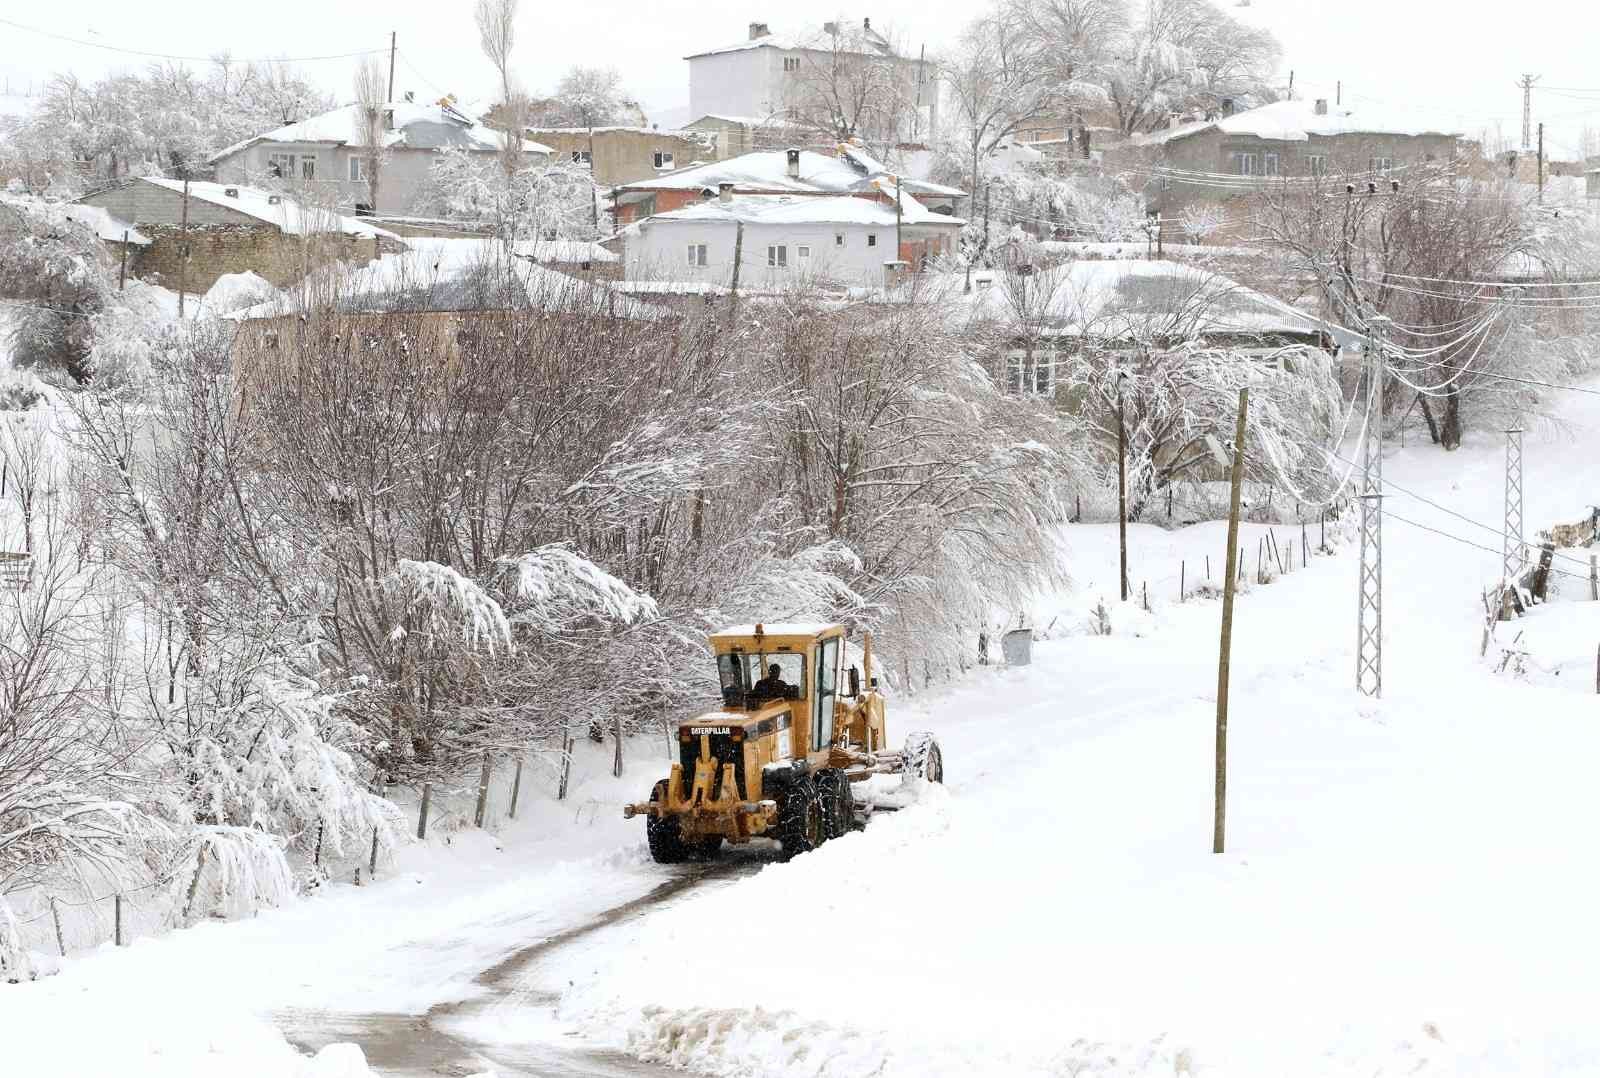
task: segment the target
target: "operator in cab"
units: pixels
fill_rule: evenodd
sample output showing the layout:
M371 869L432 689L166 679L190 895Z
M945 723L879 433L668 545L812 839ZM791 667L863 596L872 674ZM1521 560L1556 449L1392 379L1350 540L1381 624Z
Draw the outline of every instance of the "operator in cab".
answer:
M767 676L756 682L752 690L752 695L767 698L785 698L789 692L790 686L781 679L779 664L773 663L768 666Z

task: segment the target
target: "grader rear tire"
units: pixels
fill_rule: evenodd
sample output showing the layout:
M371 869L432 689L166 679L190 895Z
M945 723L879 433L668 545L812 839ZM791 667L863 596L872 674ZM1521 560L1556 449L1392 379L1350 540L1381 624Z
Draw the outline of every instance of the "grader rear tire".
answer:
M822 801L826 835L828 839L838 838L849 832L853 826L854 812L853 792L847 775L837 768L821 771L817 780L817 789Z
M779 810L778 835L782 851L781 859L786 862L799 854L815 850L827 838L823 802L810 778L801 776L796 778L786 791Z
M679 817L651 814L646 821L647 842L653 861L664 864L675 864L683 862L689 857L691 850L682 837ZM653 789L650 800L654 804L666 798L667 780L660 780Z

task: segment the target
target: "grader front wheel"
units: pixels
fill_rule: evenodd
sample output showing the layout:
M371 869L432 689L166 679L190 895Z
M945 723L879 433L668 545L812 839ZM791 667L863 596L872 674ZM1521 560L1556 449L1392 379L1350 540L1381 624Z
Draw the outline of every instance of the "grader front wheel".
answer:
M943 783L942 751L931 733L919 731L908 736L903 753L903 774L906 779L924 779L931 782Z
M646 819L647 844L653 860L663 864L677 864L687 859L691 851L682 837L679 817L652 813ZM656 782L650 800L655 803L665 800L667 789L666 780Z
M780 807L778 832L782 860L787 861L800 854L815 850L827 838L823 804L816 787L809 778L800 777L788 788Z

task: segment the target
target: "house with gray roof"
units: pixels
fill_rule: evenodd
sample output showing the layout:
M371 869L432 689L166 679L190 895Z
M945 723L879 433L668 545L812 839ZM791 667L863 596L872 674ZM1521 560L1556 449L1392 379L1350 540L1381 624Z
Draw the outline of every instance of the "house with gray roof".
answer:
M456 109L448 100L425 105L406 100L383 105L380 179L377 206L370 205L370 187L366 172L372 153L363 107L355 103L243 140L211 157L218 182L236 184L267 180L296 185L314 185L319 191L335 193L337 205L347 212L385 216L409 214L426 187L432 165L445 149L459 149L489 157L501 152L503 135ZM547 146L524 138L522 152L538 159L548 159L553 151Z

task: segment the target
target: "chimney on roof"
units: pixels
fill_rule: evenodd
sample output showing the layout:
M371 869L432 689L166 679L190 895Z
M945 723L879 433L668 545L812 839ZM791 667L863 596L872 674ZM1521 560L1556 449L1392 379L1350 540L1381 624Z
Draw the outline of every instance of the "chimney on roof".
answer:
M800 152L798 148L791 147L786 150L786 173L789 178L798 180L800 176Z
M1328 101L1324 98L1320 98L1315 101L1314 114L1320 116L1326 116L1328 113Z
M752 22L748 24L748 32L749 40L754 41L771 34L767 23Z
M870 18L864 17L862 21L864 33L870 33L871 29Z
M718 198L720 202L725 204L731 203L734 189L734 183L725 181L718 183Z
M824 23L823 28L825 34L830 37L836 37L838 34L838 24L834 21L829 21Z

